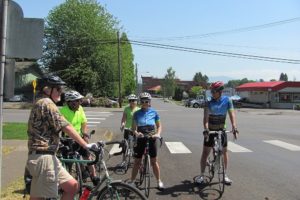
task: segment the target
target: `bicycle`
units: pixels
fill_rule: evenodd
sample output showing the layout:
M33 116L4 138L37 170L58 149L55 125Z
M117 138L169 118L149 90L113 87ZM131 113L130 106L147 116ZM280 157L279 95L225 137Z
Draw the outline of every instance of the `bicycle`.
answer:
M133 146L134 148L135 138L131 129L127 128L124 128L123 132L127 131L128 135L128 139L124 139L124 145L122 146L122 150L123 158L121 164L118 165L118 171L120 171L124 170L126 174L132 163L131 162L134 153Z
M214 177L216 172L217 172L218 178L218 184L220 192L223 193L225 188L225 168L223 150L223 146L222 139L223 135L222 134L230 133L230 131L222 130L218 130L220 131L209 131L209 134L215 134L214 139L214 143L213 148L212 146L213 151L208 158L207 162L210 181L212 181ZM208 137L207 135L206 140L208 140L209 136Z
M99 164L99 165L103 166L104 176L100 181L97 186L92 188L88 186L82 186L85 190L80 197L80 200L91 200L95 197L97 200L116 199L120 200L123 199L137 199L146 200L147 198L137 188L130 185L119 180L113 180L110 176L107 169L106 164L103 158L105 153L104 146L114 144L122 144L118 141L106 142L101 141L96 143L97 145L90 150L95 154L95 160L89 160L67 159L61 159L61 161L66 163L70 162L75 163L85 163L89 165ZM103 183L107 184L102 188Z
M139 173L140 177L138 182L137 185L140 186L144 183L145 196L148 197L149 197L150 191L150 184L152 173L151 175L150 168L150 163L149 146L149 140L154 138L150 135L143 135L145 136L141 138L144 138L146 141L146 146L144 151L142 163L139 169ZM162 137L160 137L156 139L160 139L160 143L162 144Z

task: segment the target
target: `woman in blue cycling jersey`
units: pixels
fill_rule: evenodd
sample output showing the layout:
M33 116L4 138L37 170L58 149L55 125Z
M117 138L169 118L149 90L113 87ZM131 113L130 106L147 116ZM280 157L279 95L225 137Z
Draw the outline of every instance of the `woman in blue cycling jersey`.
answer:
M145 92L140 94L141 109L135 112L133 118L133 122L132 129L134 133L137 138L137 144L134 149L135 154L134 155L135 159L131 177L131 182L133 183L137 175L139 167L140 167L144 151L146 145L146 141L143 135L151 135L152 137L149 143L149 151L151 163L155 177L156 177L159 190L164 188L163 181L162 183L160 176L160 169L159 164L157 158L157 138L160 138L161 130L161 125L160 118L158 114L154 109L150 107L151 103L151 95Z

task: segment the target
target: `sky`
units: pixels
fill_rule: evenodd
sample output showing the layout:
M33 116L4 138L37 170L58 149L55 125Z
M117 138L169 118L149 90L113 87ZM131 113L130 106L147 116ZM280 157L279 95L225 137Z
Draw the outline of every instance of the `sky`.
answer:
M212 0L191 0L187 1L171 0L98 0L120 23L123 32L126 32L130 40L155 43L200 49L270 57L300 60L300 1L296 0L243 0L228 0L224 1ZM197 71L207 75L211 81L218 79L222 80L247 78L253 80L263 79L267 81L274 79L279 79L280 73L287 73L290 81L300 81L300 64L294 64L253 60L220 56L153 48L133 45L134 61L138 65L139 76L152 76L161 78L166 74L167 68L171 67L175 70L177 78L184 80L192 80ZM23 9L24 17L35 18L46 18L50 10L64 2L64 0L15 0ZM279 23L275 26L264 26L264 28L250 28L246 31L239 31L225 32L231 30L235 30L247 27L252 27L297 18L291 23ZM220 32L220 34L210 34Z

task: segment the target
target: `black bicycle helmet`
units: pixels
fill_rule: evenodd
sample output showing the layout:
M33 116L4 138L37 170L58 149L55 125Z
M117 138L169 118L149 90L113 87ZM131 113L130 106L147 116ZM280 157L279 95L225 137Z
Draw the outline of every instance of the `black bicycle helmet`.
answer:
M54 75L45 75L45 76L39 79L38 80L38 85L41 89L42 88L46 86L52 87L55 86L63 86L67 84L59 77Z

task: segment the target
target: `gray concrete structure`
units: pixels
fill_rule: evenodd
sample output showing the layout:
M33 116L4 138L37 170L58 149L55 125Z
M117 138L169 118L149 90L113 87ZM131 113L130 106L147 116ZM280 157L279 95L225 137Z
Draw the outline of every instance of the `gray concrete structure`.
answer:
M44 28L44 19L24 18L22 9L18 4L13 1L9 1L8 10L7 38L6 57L9 58L24 58L37 59L41 57L42 53L42 43Z

